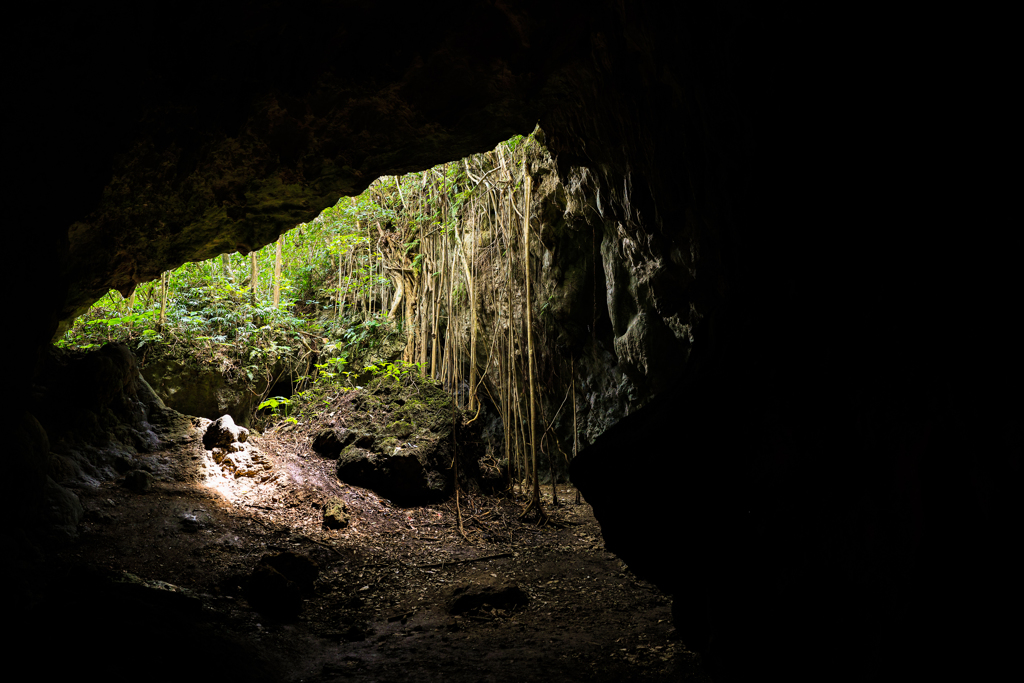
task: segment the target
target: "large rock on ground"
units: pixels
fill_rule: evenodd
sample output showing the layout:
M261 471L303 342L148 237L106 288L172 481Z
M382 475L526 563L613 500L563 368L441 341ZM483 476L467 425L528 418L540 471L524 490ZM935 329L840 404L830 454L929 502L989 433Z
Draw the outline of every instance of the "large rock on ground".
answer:
M400 505L414 505L443 498L449 489L449 471L437 469L437 463L432 463L428 453L422 448L396 448L392 454L378 453L352 445L345 449L339 457L337 469L338 478L349 484L369 488Z
M15 428L16 444L28 437L22 452L35 454L28 462L43 466L45 473L61 486L94 486L141 466L141 461L169 442L182 443L194 438L190 421L164 406L140 377L133 353L124 343L112 343L93 350L74 350L51 347L41 359L41 369L34 382L27 407L30 414L24 423L26 430ZM40 480L30 477L25 480L37 491Z
M245 583L245 594L251 605L263 614L270 617L280 619L289 619L295 617L301 611L303 595L311 592L315 581L319 573L319 566L307 557L290 552L284 552L263 557Z
M49 477L46 477L46 517L53 531L67 538L75 538L77 534L77 527L84 514L84 509L77 495L73 492L59 485Z
M346 416L347 429L331 428L319 433L313 447L326 457L340 444L346 444L339 454L336 469L338 479L351 485L369 488L399 505L415 505L441 500L451 493L454 480L453 460L458 456L460 481L474 487L480 478L480 442L477 425L467 426L466 418L456 408L450 395L433 380L417 375L407 375L398 383L391 378L377 378L363 391L353 393Z
M229 449L233 443L243 443L247 441L249 432L247 428L236 425L231 415L223 415L208 426L203 438L204 448L211 449L218 447Z

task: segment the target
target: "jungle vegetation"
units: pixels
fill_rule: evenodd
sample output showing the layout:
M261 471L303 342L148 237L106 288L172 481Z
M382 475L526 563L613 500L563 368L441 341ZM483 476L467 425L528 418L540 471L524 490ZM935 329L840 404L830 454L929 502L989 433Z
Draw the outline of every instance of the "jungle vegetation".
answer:
M530 506L541 516L536 449L552 416L537 415L533 320L535 316L526 246L529 242L531 178L526 171L529 159L541 153L535 133L506 140L490 151L414 173L379 178L357 197L344 197L313 220L283 234L275 243L248 254L232 253L202 262L188 263L136 288L127 298L113 290L96 302L57 342L58 346L85 349L113 341L127 342L144 361L147 354L167 355L216 368L233 381L256 383L284 361L292 371L293 397L264 396L265 420L301 419L301 410L279 411L284 403L299 408L327 392L353 391L368 374L421 373L441 383L455 398L459 407L478 415L482 397L497 411L504 428L504 454L512 482L528 481L533 494ZM488 346L481 345L478 315L484 296L496 315Z

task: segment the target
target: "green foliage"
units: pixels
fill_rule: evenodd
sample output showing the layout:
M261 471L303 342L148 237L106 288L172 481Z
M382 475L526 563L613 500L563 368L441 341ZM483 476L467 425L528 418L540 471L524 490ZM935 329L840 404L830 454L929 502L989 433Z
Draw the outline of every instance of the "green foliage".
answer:
M312 220L286 233L282 240L281 302L272 304L275 252L273 242L256 251L257 282L251 282L250 255L235 253L201 262L186 263L169 272L165 317L161 326L161 285L158 280L140 284L129 299L112 289L79 318L56 345L83 350L117 340L130 344L144 361L165 355L198 366L215 366L230 379L266 387L275 366L301 367L306 375L296 388L318 392L341 391L355 388L358 376L368 372L400 382L419 368L419 364L377 362L355 372L401 329L402 321L387 321L388 298L395 294L391 277L399 269L436 278L440 275L434 257L420 252L433 241L427 236L447 233L460 240L466 211L473 206L484 175L494 180L502 176L498 165L502 158L511 169L519 168L533 141L533 136L514 136L496 150L415 173L380 178L358 197L344 197ZM290 406L278 396L259 405L277 414ZM454 305L463 306L469 298L464 282L459 281L454 292ZM438 310L443 320L450 312Z
M288 406L292 403L290 399L280 396L269 398L262 402L257 406L257 410L262 410L268 408L270 408L275 415L278 414L278 408L282 406Z
M418 374L421 372L423 363L411 363L401 360L395 363L391 362L383 362L376 364L372 364L365 366L364 370L368 371L375 377L383 377L393 379L396 383L400 383L402 379L411 373Z

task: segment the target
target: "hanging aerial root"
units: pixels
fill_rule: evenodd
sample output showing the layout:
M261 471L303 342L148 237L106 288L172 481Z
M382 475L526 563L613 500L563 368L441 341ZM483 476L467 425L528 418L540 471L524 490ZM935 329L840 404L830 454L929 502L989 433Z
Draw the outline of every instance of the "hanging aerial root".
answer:
M466 541L470 540L465 531L463 521L459 499L459 488L456 482L456 507L458 527L459 532Z

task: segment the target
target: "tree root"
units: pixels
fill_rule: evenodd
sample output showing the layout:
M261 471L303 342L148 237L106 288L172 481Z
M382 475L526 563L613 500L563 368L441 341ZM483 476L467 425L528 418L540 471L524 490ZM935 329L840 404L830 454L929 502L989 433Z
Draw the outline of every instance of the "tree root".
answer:
M519 517L520 521L524 519L533 511L536 510L537 514L537 524L540 528L544 526L549 522L549 517L542 507L539 496L534 496Z

